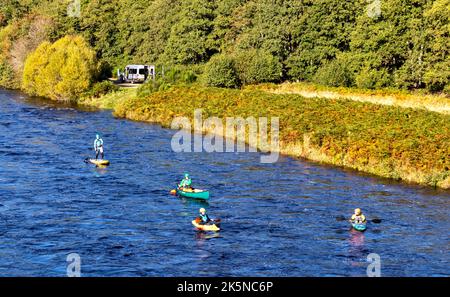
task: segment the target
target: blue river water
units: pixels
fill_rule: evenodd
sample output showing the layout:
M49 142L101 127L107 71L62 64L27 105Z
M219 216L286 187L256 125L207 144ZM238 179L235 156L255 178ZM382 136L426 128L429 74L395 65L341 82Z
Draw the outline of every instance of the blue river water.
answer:
M67 254L76 253L81 257L81 276L365 276L368 265L367 257L371 252L380 255L381 276L449 276L450 218L450 192L394 182L342 169L284 157L274 164L261 164L259 153L174 153L169 143L175 131L152 125L114 118L109 111L89 111L26 96L18 92L0 90L0 276L67 276ZM168 195L185 171L190 173L196 186L211 189L211 199L209 204ZM210 215L222 219L221 233L205 233L196 231L191 224L200 207L206 207ZM86 157L93 156L92 146L96 131L101 131L105 144L106 157L112 165L102 170L83 162ZM367 232L350 231L349 223L339 218L351 216L354 207L361 207L369 220ZM382 219L381 223L369 222L374 218Z

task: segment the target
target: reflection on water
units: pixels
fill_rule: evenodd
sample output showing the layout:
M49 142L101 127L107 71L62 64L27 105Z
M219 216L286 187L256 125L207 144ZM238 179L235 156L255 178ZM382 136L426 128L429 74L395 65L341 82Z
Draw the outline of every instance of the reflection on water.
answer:
M349 233L350 233L350 244L351 250L350 248L351 253L349 254L356 255L361 254L361 253L364 249L364 244L365 236L363 232L360 232L352 228Z
M205 240L207 240L215 238L220 238L220 232L211 232L197 231L196 235L196 239L200 241L201 242Z
M174 197L180 200L185 206L190 208L195 207L199 208L198 209L202 208L206 208L209 206L209 202L207 200L193 199L183 198L185 197L178 198L180 197Z
M105 166L96 166L95 169L95 176L97 177L101 177L101 176L106 174L107 172L107 167ZM86 166L90 166L92 165L88 165Z
M368 253L378 253L382 260L382 276L410 276L449 275L449 247L448 242L450 192L402 184L350 171L283 157L276 164L261 164L256 153L194 153L178 154L171 151L170 141L174 131L162 129L158 126L114 119L108 111L93 112L66 104L26 97L19 92L0 91L0 223L0 276L66 276L66 255L74 251L81 256L83 276L362 276L366 273ZM168 194L184 173L189 171L195 186L211 190L211 200L207 202L176 197ZM105 154L112 164L106 168L98 168L82 161L92 155L92 141L97 131L101 131L105 144ZM191 222L204 206L212 218L222 218L222 230L217 233L196 231ZM362 208L368 219L381 218L381 224L370 224L364 233L349 230L347 219L356 207Z

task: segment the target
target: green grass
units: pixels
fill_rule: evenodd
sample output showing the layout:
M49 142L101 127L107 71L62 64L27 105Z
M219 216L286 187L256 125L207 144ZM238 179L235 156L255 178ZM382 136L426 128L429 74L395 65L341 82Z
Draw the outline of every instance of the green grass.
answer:
M107 94L100 97L83 97L78 100L78 104L88 106L92 106L103 109L110 109L114 110L116 106L121 104L125 101L136 97L136 93L137 89L133 88L122 88L117 91L112 92Z

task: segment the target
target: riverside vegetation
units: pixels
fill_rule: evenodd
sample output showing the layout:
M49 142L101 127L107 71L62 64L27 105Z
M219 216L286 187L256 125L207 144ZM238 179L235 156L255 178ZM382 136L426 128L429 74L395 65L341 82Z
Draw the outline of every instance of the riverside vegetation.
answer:
M215 87L233 87L264 82L305 81L335 87L356 87L363 89L395 88L400 89L423 89L433 92L450 93L450 50L448 46L450 35L450 0L356 0L352 1L330 0L149 0L80 0L80 17L66 15L71 0L2 0L0 8L0 86L21 88L25 61L44 41L52 43L69 35L82 37L95 53L98 64L96 73L89 73L89 86L128 64L157 64L160 75L162 66L178 65L194 69L206 67L205 73L222 72L227 78L209 76L205 82ZM74 100L78 93L62 97ZM83 76L81 67L77 73Z
M450 115L440 114L421 109L414 109L380 105L343 99L307 98L294 94L275 94L251 87L240 90L206 87L195 85L173 86L166 90L158 91L140 98L137 90L123 90L97 99L87 98L81 103L112 109L117 117L160 124L169 128L174 116L185 116L192 119L196 108L202 108L204 117L217 116L224 119L228 116L246 118L251 116L280 117L280 153L350 168L389 178L450 189Z
M201 108L210 116L280 116L281 153L352 168L381 176L445 188L450 188L449 174L450 138L449 120L450 64L449 36L450 0L380 0L380 14L367 14L368 5L375 1L299 0L196 0L188 1L166 0L101 0L81 1L81 17L67 17L67 0L3 0L0 9L0 87L19 88L30 94L113 109L116 116L168 125L174 115L192 116L194 108ZM121 90L106 80L119 68L132 63L149 63L157 65L157 80L145 84L137 90Z

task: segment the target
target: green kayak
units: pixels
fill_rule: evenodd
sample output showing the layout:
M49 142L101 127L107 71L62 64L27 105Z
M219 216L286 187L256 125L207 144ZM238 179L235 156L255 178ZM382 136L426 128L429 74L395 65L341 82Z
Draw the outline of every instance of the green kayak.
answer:
M182 189L177 189L177 191L178 195L182 196L182 197L207 200L209 199L209 191L205 190L197 189L188 189L180 190Z

